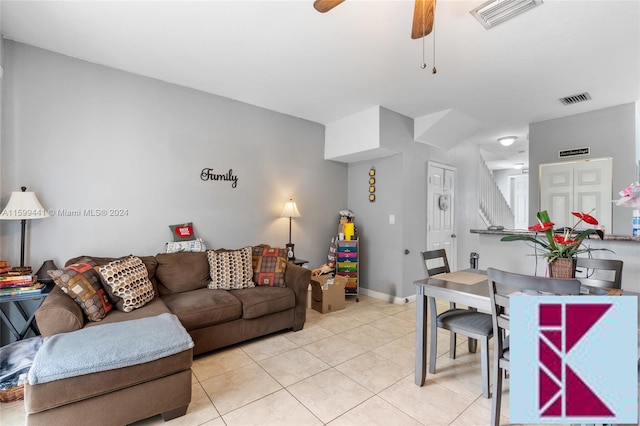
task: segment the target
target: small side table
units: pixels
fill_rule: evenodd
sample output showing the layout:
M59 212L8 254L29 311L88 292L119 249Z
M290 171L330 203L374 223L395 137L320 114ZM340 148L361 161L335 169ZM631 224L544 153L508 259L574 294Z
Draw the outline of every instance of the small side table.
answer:
M294 264L298 266L304 267L304 265L310 263L308 262L310 261L301 259L295 258L297 259L289 260L289 262Z
M34 321L35 317L35 312L42 304L55 284L49 282L42 291L40 294L34 294L7 296L0 297L0 305L7 303L12 303L19 311L26 322L20 331L17 328L10 319L0 307L0 316L4 324L6 324L11 332L17 340L22 340L26 335L30 329L38 336L40 333ZM22 302L31 300L37 301L37 306L30 315L22 303Z

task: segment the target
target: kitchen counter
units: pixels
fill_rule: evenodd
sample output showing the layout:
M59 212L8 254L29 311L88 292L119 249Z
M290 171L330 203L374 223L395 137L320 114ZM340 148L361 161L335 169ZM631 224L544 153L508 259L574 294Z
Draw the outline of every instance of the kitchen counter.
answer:
M535 235L536 233L532 231L520 229L486 230L488 229L471 229L470 232L472 233L490 235L508 236L509 235ZM605 241L623 241L640 242L640 236L622 235L613 235L605 233L604 238ZM598 236L594 234L589 236L589 239L599 240ZM543 234L542 232L538 232L538 234Z
M491 267L507 271L531 275L546 276L546 259L535 255L541 253L539 249L536 251L533 243L525 241L501 241L502 237L510 235L535 235L535 232L524 230L508 230L492 231L485 229L473 229L469 231L478 237L478 247L476 251L479 255L478 264L480 269L486 269ZM640 292L640 243L640 237L635 237L628 235L605 235L602 241L595 235L583 243L594 249L605 248L612 251L604 251L596 250L591 252L594 258L611 259L618 259L624 262L622 277L622 289L629 291Z

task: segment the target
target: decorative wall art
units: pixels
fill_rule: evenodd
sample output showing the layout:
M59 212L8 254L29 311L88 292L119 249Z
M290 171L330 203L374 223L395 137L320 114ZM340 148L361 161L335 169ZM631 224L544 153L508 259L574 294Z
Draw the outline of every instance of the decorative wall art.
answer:
M231 187L236 189L238 181L238 176L233 174L233 170L231 168L226 174L216 173L215 174L214 169L210 168L203 168L200 175L201 180L206 181L232 181Z
M371 166L370 170L369 171L369 201L371 202L375 202L376 197L375 195L376 171L374 166Z

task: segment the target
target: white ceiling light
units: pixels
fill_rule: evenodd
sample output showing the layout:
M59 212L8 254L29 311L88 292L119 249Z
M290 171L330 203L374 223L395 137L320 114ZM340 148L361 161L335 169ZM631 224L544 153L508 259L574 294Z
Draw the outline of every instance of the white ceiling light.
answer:
M499 143L504 146L509 146L513 144L517 138L516 136L508 136L504 137L498 138Z
M513 168L517 170L519 170L523 168L524 167L524 163L518 163L514 164Z
M491 0L470 11L470 12L487 30L524 12L532 8L541 4L543 0Z

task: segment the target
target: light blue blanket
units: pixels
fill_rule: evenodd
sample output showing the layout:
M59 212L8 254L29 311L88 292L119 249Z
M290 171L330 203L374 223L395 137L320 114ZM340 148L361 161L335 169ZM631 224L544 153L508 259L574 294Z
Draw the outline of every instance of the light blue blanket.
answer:
M130 366L145 363L178 353L193 347L194 343L175 315L167 313L158 316L88 327L72 332L45 337L41 346L36 355L28 376L29 383L33 385L71 377Z

